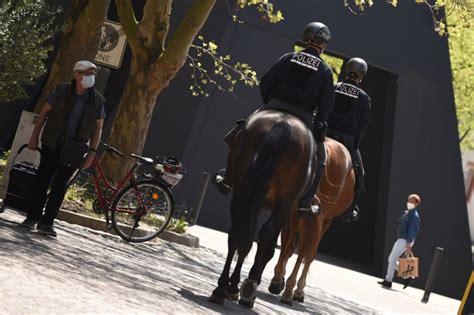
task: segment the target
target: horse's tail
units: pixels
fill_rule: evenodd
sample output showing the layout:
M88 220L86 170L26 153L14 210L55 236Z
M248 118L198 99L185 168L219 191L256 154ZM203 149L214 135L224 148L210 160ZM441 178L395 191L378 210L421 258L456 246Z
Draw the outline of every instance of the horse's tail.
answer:
M240 227L245 227L246 231L241 231L242 235L250 235L255 231L256 225L256 215L254 215L258 210L263 202L269 188L269 183L273 175L290 136L292 128L286 121L279 121L274 124L249 162L247 168L240 184L239 195L240 202L239 216L244 224L239 224Z

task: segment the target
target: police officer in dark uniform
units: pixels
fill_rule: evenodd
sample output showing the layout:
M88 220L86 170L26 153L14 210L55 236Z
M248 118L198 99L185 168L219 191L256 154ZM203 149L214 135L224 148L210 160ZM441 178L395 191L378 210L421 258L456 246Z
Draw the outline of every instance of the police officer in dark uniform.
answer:
M300 202L298 215L303 216L319 213L319 205L312 205L312 201L322 175L326 158L324 143L325 133L327 125L326 120L332 109L334 101L334 89L331 69L320 57L331 37L329 28L321 22L314 22L307 25L304 30L303 37L305 49L299 52L293 52L283 55L278 61L262 78L260 84L260 90L265 109L273 109L291 112L301 119L312 131L317 144L317 152L318 162L315 177L312 184ZM230 173L225 178L218 175L213 180L221 192L225 190L230 191ZM226 142L230 143L240 128L236 128L226 136Z
M350 222L358 220L359 211L357 204L360 192L364 190L364 179L365 173L359 148L364 132L368 125L370 116L371 104L370 98L366 92L362 90L359 86L368 69L367 63L362 58L351 58L346 65L345 72L347 75L345 80L336 84L335 89L335 101L333 110L328 119L328 136L336 139L343 143L350 152L356 177L356 184L353 202L348 211L339 218L343 221Z

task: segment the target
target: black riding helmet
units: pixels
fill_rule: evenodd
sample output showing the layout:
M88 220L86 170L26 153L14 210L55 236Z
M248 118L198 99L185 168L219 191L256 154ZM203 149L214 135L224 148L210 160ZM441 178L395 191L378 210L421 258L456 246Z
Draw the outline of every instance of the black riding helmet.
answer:
M324 24L319 22L314 22L310 23L304 28L303 37L304 42L311 41L316 43L317 44L327 43L331 40L331 36L329 28Z
M348 74L352 73L356 75L357 77L361 79L366 75L368 70L368 66L366 62L362 58L354 57L356 58L352 58L347 62L346 67L346 73Z

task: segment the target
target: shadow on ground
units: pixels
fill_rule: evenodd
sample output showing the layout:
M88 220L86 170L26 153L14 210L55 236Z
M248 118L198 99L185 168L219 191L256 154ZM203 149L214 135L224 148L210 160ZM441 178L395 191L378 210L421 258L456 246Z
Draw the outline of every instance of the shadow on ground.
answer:
M250 310L234 302L226 301L224 306L215 305L207 300L215 286L225 259L224 254L208 248L191 248L169 242L129 244L114 236L98 232L92 232L86 228L61 222L57 224L58 238L43 236L19 226L22 217L15 213L10 212L0 215L0 257L6 257L6 264L0 268L0 272L14 272L15 264L21 263L22 268L28 268L32 273L48 276L48 286L60 285L65 282L72 283L78 295L84 292L107 296L112 301L119 302L117 311L125 311L127 307L138 311L170 313L185 311L195 313L314 313L323 314L346 313L373 313L374 311L327 293L317 287L307 286L305 304L296 302L291 306L280 303L280 297L267 293L271 273L267 270L260 286L254 310ZM248 262L243 267L242 280L247 276L250 266Z

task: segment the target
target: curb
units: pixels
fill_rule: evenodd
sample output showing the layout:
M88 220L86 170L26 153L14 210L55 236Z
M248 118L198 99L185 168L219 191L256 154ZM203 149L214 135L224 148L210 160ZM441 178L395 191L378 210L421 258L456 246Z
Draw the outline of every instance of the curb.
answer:
M66 210L60 209L59 213L56 219L70 223L90 228L90 229L97 230L111 234L116 235L114 230L109 230L106 225L105 220L96 218ZM199 238L195 236L188 234L180 234L165 230L157 236L160 239L180 244L186 246L194 248L199 248Z

